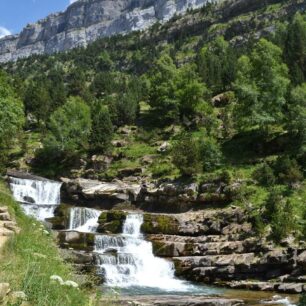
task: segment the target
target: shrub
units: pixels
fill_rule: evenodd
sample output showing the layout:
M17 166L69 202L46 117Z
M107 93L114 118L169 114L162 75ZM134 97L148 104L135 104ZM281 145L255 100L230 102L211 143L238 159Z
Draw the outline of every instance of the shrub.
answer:
M278 188L273 188L270 193L265 206L265 218L271 225L271 237L275 242L279 242L290 234L295 227L294 219L293 206L291 202L283 196L282 191Z
M275 184L276 180L273 170L267 163L263 163L260 167L255 170L252 175L255 180L262 185L266 186L270 186Z
M183 176L191 176L199 171L201 166L200 157L200 151L198 143L195 139L193 139L191 135L187 133L183 133L177 141L175 141L174 145L171 151L172 159L173 163L180 171Z
M111 120L108 108L99 101L95 101L92 106L91 114L92 122L92 128L91 132L90 139L91 148L95 151L100 151L105 152L110 146L114 128Z
M202 163L203 161L203 169L206 171L210 171L215 169L220 165L222 158L222 153L219 145L215 139L211 137L204 137L200 142L199 147Z
M88 147L88 142L91 130L91 125L90 108L85 104L81 98L77 97L71 97L63 106L59 108L51 115L49 125L49 133L44 142L44 150L54 157L62 155L65 156L71 156L76 155L84 150Z
M277 160L274 166L274 170L278 179L279 183L291 185L300 181L303 180L303 174L300 168L300 167L295 159L290 159L290 157L288 156L282 156L277 159Z

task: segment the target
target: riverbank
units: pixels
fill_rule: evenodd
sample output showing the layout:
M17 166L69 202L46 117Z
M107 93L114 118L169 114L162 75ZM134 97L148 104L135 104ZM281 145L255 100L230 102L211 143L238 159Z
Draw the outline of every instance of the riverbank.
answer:
M0 276L0 283L8 283L11 291L20 293L19 296L26 300L22 305L75 306L81 306L94 305L94 301L90 297L95 293L79 285L80 280L75 277L72 267L63 261L52 235L42 224L29 217L24 215L19 206L12 198L10 193L4 182L0 181L0 207L7 207L10 214L16 221L20 230L19 234L11 237L5 244L1 250L0 265L1 263ZM60 280L57 276L62 278L66 285L59 284L61 282L51 280L52 276ZM14 305L20 305L21 303L14 303Z

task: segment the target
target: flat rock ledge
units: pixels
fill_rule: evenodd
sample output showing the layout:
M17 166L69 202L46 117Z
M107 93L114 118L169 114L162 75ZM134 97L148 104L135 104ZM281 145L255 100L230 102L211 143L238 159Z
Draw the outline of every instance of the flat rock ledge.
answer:
M237 299L231 299L215 297L201 296L181 296L177 295L173 296L172 295L158 296L125 296L116 298L112 303L114 305L123 305L146 306L236 306L244 304L243 300ZM103 303L108 302L102 299L100 305L104 305Z

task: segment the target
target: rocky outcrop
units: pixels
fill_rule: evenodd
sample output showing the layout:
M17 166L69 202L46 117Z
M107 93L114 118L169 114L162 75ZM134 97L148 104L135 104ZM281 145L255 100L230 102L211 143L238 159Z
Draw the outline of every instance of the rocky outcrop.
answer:
M223 206L231 202L233 195L240 189L240 183L235 183L231 184L222 180L218 180L202 184L193 183L175 182L170 181L166 182L148 183L140 183L140 179L130 180L115 180L111 182L106 182L81 178L73 179L62 178L63 184L62 190L65 200L76 201L82 205L86 202L97 207L108 209L119 203L130 203L145 211L178 213L188 211L192 209L198 210L212 206Z
M159 295L152 296L148 295L146 296L121 296L112 301L112 305L135 305L158 306L234 306L243 305L245 301L238 299L233 299L216 297L204 296L193 296L171 295ZM102 303L108 303L109 301L102 298Z
M15 233L19 233L20 230L15 221L11 216L6 206L0 206L0 252L1 250L1 249L10 237L12 237Z
M116 34L145 29L157 22L163 22L171 19L174 15L183 13L190 8L197 8L202 6L211 0L181 0L177 1L171 0L118 0L114 1L104 0L78 0L67 8L66 12L52 14L36 23L27 25L19 35L9 36L0 39L0 62L14 61L19 58L27 57L33 54L49 54L63 51L78 47L83 47L99 38Z
M137 201L140 194L141 189L141 185L138 183L133 183L125 182L118 180L111 182L103 182L95 180L84 179L80 178L76 179L72 179L62 178L63 186L63 197L68 200L72 200L75 202L79 202L80 204L89 203L95 204L101 208L112 208L114 204L125 202L133 202Z
M293 293L306 292L305 265L305 247L293 243L280 246L275 246L264 237L258 238L250 222L247 212L242 209L233 207L225 209L211 210L174 215L149 214L145 216L142 230L148 234L147 238L153 242L154 255L173 259L177 275L193 281L229 286L233 288L267 291L275 291Z

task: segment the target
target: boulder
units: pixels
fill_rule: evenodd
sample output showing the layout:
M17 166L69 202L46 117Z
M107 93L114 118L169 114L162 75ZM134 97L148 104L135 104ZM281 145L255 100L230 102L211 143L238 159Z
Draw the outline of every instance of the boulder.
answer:
M99 225L97 231L97 232L102 233L110 233L117 234L122 232L123 228L124 221L126 220L127 213L123 211L118 210L115 210L111 211L103 212L100 216L98 220Z

